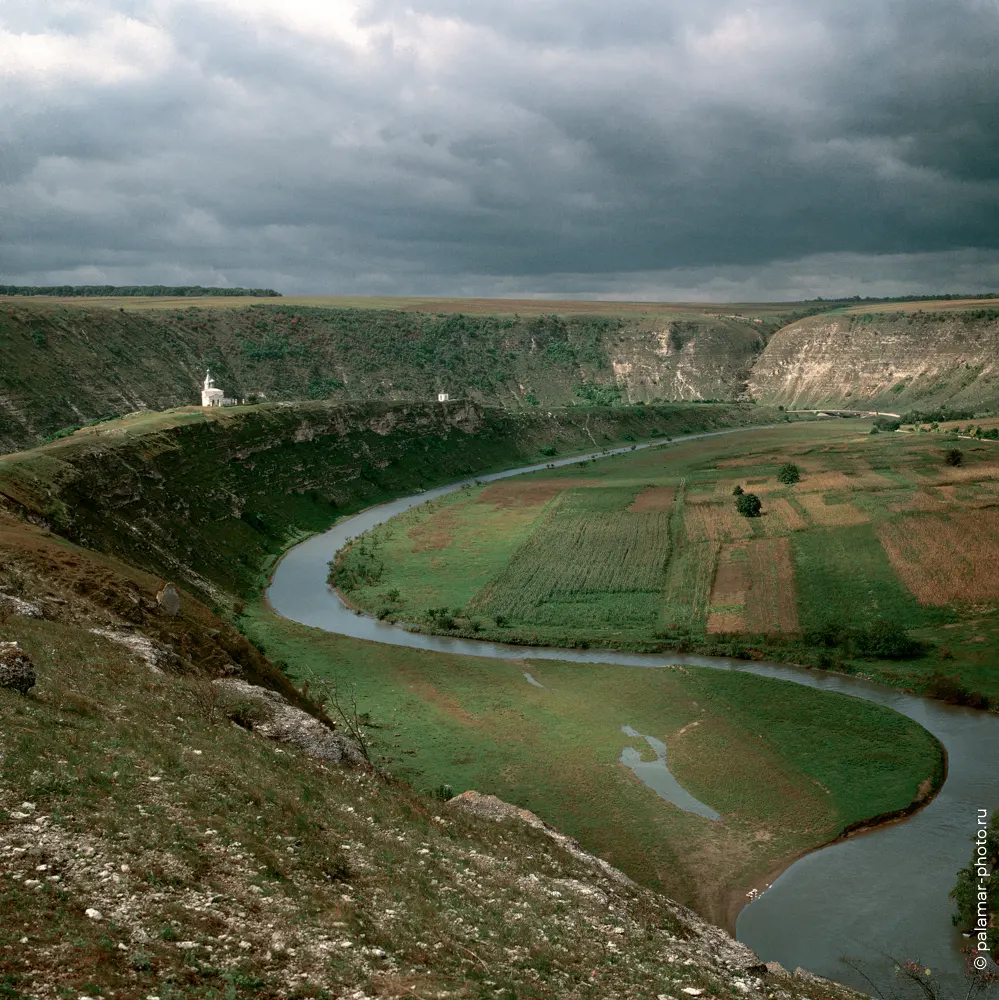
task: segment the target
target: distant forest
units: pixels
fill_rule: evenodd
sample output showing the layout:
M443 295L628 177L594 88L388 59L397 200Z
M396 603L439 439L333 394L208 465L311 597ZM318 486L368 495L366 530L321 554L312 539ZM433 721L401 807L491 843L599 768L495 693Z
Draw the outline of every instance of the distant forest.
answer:
M999 298L999 293L989 292L982 293L956 293L909 295L889 297L863 297L856 295L849 297L827 300L819 297L813 301L820 302L828 301L837 303L844 302L881 303L898 303L928 301L947 301L969 299L992 299Z
M141 286L84 285L80 286L63 285L59 286L28 286L0 285L0 295L80 297L127 296L159 296L182 297L218 296L281 297L281 293L271 289L224 288L218 287L147 285Z

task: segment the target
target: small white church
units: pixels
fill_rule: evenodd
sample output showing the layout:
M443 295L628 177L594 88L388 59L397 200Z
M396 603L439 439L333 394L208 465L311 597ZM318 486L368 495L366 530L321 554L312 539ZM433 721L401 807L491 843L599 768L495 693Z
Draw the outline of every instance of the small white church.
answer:
M213 379L210 374L210 370L206 370L206 375L201 394L201 404L203 407L228 406L238 405L244 401L234 398L229 398L225 397L224 392L221 388L216 387Z

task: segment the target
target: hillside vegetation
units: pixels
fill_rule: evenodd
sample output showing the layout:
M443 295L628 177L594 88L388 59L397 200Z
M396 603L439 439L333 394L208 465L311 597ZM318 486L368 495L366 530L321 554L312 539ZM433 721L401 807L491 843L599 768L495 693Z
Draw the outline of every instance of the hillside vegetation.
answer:
M641 304L391 300L286 300L266 305L245 297L65 300L21 296L0 302L0 451L30 447L61 430L144 408L159 410L194 403L207 366L230 397L270 400L425 401L440 393L517 410L572 405L616 405L648 401L757 399L775 406L873 408L895 412L952 402L985 413L999 407L999 384L993 367L999 344L999 312L989 300L859 306L847 310L835 303L764 304L711 307Z
M30 447L60 429L144 408L160 410L196 402L206 366L229 397L271 400L429 401L439 393L518 410L570 405L610 405L657 400L732 399L741 394L753 360L787 315L765 311L752 317L673 312L665 316L644 313L501 316L276 305L192 308L180 301L175 307L143 310L45 303L23 299L6 301L0 311L0 450Z
M750 424L775 418L774 411L746 404L697 404L514 412L468 403L393 406L384 403L342 404L315 402L206 410L195 408L101 424L32 451L0 457L0 498L12 511L43 522L80 544L114 554L226 604L233 593L248 597L259 590L274 559L292 540L329 526L339 515L392 496L497 468L664 435Z

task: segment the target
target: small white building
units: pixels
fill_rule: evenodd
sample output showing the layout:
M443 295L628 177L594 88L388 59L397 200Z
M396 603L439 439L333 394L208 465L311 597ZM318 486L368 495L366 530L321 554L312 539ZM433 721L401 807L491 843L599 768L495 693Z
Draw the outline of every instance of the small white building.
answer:
M219 406L224 406L225 402L224 393L222 389L215 387L214 382L209 371L206 370L206 377L202 388L201 399L201 405L204 407Z
M439 402L444 402L449 401L449 393L438 393L437 398Z

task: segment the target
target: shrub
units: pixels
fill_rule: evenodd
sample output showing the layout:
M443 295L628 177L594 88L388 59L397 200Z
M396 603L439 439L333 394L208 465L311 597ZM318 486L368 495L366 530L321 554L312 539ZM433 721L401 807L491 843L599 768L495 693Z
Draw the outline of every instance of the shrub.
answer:
M880 618L866 628L853 630L851 637L853 645L859 655L866 657L882 659L906 659L918 656L923 652L922 644L911 638L899 624L887 618Z
M762 509L762 503L757 495L750 493L743 493L736 498L736 508L739 514L746 517L756 517L760 516Z
M990 699L980 693L971 691L960 679L956 674L945 675L938 669L930 675L923 692L933 698L952 704L982 709L990 708Z
M800 481L800 470L796 464L788 462L781 466L777 477L779 482L788 485L792 485Z
M818 646L823 646L827 648L834 648L841 645L844 637L844 629L841 624L830 620L815 629L805 633L805 639L808 644Z
M451 785L447 783L441 783L432 793L434 798L445 803L454 797L453 789Z
M740 496L744 494L744 488L738 484L734 487L732 492L734 496Z
M963 461L963 452L958 448L950 448L944 454L944 460L947 465L954 467L960 466Z

